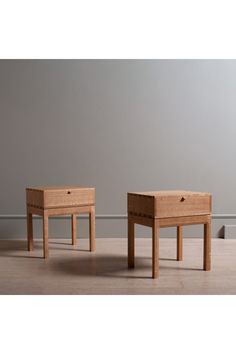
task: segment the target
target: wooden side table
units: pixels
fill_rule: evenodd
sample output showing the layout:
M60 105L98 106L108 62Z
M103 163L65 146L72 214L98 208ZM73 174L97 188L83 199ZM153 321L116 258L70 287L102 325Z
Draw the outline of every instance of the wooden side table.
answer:
M85 188L77 186L63 186L61 187L42 187L26 188L27 218L27 228L28 248L29 252L33 250L33 224L32 215L35 214L43 217L43 250L44 258L48 258L48 220L49 216L62 215L71 215L72 235L72 245L76 245L76 236L77 222L76 215L82 213L89 213L90 246L90 251L95 251L95 188Z
M135 244L134 224L140 224L146 226L152 227L152 277L156 279L159 275L159 244L160 228L177 226L177 260L181 262L183 255L183 242L182 229L183 225L204 224L204 238L203 269L207 271L211 270L211 217L212 201L211 194L186 191L157 191L153 192L128 193L128 268L134 268Z

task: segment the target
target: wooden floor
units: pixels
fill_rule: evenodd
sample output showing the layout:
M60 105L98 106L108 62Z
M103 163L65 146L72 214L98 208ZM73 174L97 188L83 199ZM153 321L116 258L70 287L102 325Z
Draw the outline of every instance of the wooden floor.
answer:
M160 260L160 277L154 281L151 277L151 238L136 239L136 269L127 270L127 242L126 238L118 239L101 239L97 240L97 253L89 253L88 248L88 240L78 240L78 246L74 247L70 245L69 240L50 240L49 245L50 256L48 260L42 259L42 241L35 241L35 250L30 253L26 250L26 241L0 241L0 294L154 294L236 294L236 240L213 239L212 244L212 272L206 272L202 270L202 261L203 245L201 239L184 239L184 260L180 262L175 261L176 251L176 239L161 239Z

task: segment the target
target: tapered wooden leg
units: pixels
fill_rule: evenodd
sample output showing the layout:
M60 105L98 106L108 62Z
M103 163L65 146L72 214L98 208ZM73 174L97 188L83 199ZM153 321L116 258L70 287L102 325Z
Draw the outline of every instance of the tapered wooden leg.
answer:
M91 207L91 210L89 214L89 225L90 241L90 252L91 252L95 251L96 247L95 234L95 207Z
M48 258L48 216L49 215L45 214L43 216L43 244L44 258Z
M128 268L134 268L134 264L135 250L135 236L134 229L135 225L131 218L128 218Z
M177 226L177 259L178 261L182 261L183 257L183 227L181 226Z
M27 235L28 247L28 251L32 251L33 249L33 222L32 213L31 213L27 211Z
M159 276L159 242L160 228L156 220L154 219L153 223L152 232L152 278L158 278Z
M75 214L72 214L71 217L71 224L72 240L72 245L76 245L77 239L77 218Z
M210 271L211 269L211 221L210 221L206 224L204 224L204 262L203 267L205 271Z

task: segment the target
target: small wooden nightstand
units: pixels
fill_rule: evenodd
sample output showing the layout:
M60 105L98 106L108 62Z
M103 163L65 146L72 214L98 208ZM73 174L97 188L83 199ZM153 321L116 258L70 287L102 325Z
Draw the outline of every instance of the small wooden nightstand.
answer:
M135 241L134 228L135 223L152 227L152 277L156 279L159 275L159 242L160 228L177 226L177 260L182 260L182 225L204 224L204 256L203 267L205 271L210 270L211 266L211 207L212 201L211 194L207 193L203 193L186 191L158 191L153 192L128 193L128 268L134 268Z
M90 251L95 251L95 188L86 188L78 186L62 186L60 187L40 187L26 188L27 218L27 227L28 249L30 252L33 248L33 224L32 215L35 214L43 217L43 240L44 258L48 258L48 220L49 216L62 215L71 215L72 233L72 245L76 245L76 228L77 224L76 215L83 213L89 213L90 243Z

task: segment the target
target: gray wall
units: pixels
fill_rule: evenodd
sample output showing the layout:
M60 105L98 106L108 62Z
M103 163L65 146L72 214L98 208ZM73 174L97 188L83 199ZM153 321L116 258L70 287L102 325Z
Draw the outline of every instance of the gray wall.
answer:
M0 149L1 169L0 238L25 237L25 220L13 217L25 214L25 187L41 184L78 184L96 187L97 214L104 217L97 219L97 236L126 236L126 220L122 217L126 212L126 191L134 191L168 189L188 189L213 192L213 212L217 214L234 214L236 209L235 196L236 166L236 60L12 60L0 60ZM68 220L52 220L50 232L54 236L66 236L69 232ZM223 216L219 215L214 222L214 235L218 236L225 221ZM199 228L189 228L188 236L200 236ZM86 220L82 220L80 230L83 237L87 232ZM146 228L138 228L140 234L151 234ZM36 232L40 234L39 222L36 222ZM112 219L114 215L121 215L120 219ZM167 235L174 230L162 231Z

